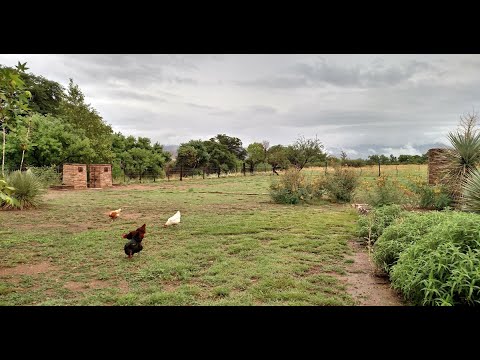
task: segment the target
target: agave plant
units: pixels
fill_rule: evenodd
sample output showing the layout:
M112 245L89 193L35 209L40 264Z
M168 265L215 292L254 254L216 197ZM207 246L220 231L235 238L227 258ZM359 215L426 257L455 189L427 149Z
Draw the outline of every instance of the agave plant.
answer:
M24 209L38 206L40 202L40 197L44 190L41 182L30 170L22 172L20 171L15 171L8 176L7 180L10 185L15 188L11 196L16 201L8 207Z
M466 211L470 211L480 213L480 169L475 169L477 170L472 171L469 176L465 178L462 188L463 188L462 195L463 195L462 202L462 209Z

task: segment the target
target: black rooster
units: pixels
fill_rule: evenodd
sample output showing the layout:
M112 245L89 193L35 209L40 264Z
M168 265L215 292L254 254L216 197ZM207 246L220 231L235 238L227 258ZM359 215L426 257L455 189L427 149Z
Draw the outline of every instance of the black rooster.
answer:
M125 252L128 257L128 258L132 258L133 254L136 253L140 252L143 248L143 247L141 243L145 235L146 229L146 224L143 224L142 226L131 232L127 234L123 234L122 237L123 238L129 239L129 241L125 244L124 249Z

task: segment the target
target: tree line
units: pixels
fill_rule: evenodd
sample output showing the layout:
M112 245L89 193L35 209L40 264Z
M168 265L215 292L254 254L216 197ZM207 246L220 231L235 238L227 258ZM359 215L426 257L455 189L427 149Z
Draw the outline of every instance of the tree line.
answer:
M266 171L268 166L273 172L293 166L299 169L313 165L322 165L327 162L353 166L382 163L421 163L425 157L416 158L409 155L401 155L397 158L373 155L366 160L352 160L327 156L323 145L317 137L311 138L300 137L291 145L286 146L281 144L270 146L269 141L255 142L245 148L239 138L222 134L218 134L208 140L193 139L179 145L176 159L157 142L152 144L150 138L127 136L119 132L113 132L112 128L92 106L85 102L85 96L79 87L71 78L67 88L56 82L27 72L26 64L19 63L15 68L0 66L0 123L2 131L2 176L5 168L10 169L24 169L30 167L58 166L67 163L112 163L114 176L118 176L122 173L134 176L149 174L159 177L166 169L181 165L185 167L196 169L211 169L218 174L241 169L252 172L262 165Z

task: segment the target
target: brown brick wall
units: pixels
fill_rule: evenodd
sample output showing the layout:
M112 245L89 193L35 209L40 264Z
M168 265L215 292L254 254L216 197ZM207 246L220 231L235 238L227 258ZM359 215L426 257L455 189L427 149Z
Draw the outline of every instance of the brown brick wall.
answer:
M111 164L93 164L89 166L90 176L90 187L95 188L103 188L112 186L112 168Z
M447 150L442 148L434 148L427 151L428 159L428 183L431 184L440 183L441 179L441 168L443 163L442 160L442 154Z
M87 168L86 164L63 164L63 177L62 182L66 185L72 186L76 189L83 189L87 188Z

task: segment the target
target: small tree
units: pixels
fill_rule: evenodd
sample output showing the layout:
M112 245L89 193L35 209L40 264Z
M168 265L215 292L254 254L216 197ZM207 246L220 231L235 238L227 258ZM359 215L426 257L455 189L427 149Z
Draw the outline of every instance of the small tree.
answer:
M342 150L340 155L341 159L342 166L346 164L345 163L347 159L348 156L346 152Z
M247 147L247 156L246 163L249 164L250 168L250 172L253 173L255 166L263 161L264 161L264 148L262 144L256 142L251 144Z
M3 138L2 153L2 176L5 177L4 171L6 139L7 128L12 128L19 116L25 113L29 110L28 105L28 99L31 98L31 92L25 90L24 82L19 75L27 70L26 63L22 64L19 61L16 69L4 68L0 68L0 123L2 127Z
M300 170L308 163L315 160L325 160L325 155L322 151L324 147L323 145L317 137L311 139L307 139L303 136L300 136L293 145L288 147L288 158L291 163Z

